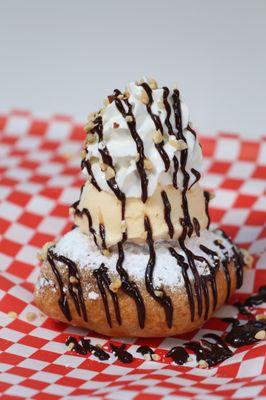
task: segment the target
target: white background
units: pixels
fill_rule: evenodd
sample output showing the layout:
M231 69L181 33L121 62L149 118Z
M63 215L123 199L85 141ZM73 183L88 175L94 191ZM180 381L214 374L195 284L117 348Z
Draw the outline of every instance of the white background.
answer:
M57 112L70 114L79 120L85 120L87 114L101 106L102 99L116 87L123 88L126 82L138 79L145 75L153 76L163 85L170 85L176 81L190 110L193 123L201 132L214 134L220 130L235 132L251 137L256 137L266 132L266 0L182 0L152 0L77 1L49 0L42 1L32 0L0 0L0 110L15 108L29 109L37 113L51 114Z

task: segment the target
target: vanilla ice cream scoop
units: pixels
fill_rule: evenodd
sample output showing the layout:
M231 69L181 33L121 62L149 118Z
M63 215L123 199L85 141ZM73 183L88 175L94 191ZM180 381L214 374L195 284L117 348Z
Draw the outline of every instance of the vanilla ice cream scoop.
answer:
M145 219L149 219L153 240L176 240L184 234L184 226L188 236L195 234L199 236L202 229L208 227L209 222L208 213L206 213L209 197L198 185L202 160L202 152L196 134L189 124L188 109L181 99L178 89L171 90L166 87L159 88L154 80L145 78L139 82L129 83L123 93L116 89L104 102L104 107L98 112L90 115L85 130L87 134L82 155L82 170L87 176L87 181L82 190L80 200L73 205L72 210L75 216L75 222L82 232L93 235L95 244L104 250L125 240L144 244L147 239L147 230L145 226Z

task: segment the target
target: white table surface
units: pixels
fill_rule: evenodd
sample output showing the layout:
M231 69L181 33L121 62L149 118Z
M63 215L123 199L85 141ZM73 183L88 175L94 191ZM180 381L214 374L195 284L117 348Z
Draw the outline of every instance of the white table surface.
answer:
M166 0L136 0L129 2L125 0L93 1L46 0L42 2L34 0L7 0L0 3L0 111L21 108L47 115L56 112L71 114L79 120L85 120L86 115L100 105L103 98L116 87L122 88L127 81L139 79L144 75L154 76L163 86L177 82L190 109L192 123L203 133L214 134L220 130L240 133L251 138L266 133L266 0L196 0L192 1Z

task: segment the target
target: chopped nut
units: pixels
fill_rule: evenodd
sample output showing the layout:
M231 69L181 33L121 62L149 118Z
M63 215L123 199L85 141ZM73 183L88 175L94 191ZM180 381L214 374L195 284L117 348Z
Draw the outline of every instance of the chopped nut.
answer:
M84 158L85 159L87 154L85 150L82 150L80 154L80 155L83 161Z
M102 162L100 162L100 165L101 171L105 172L107 170L108 166L108 165Z
M137 163L140 159L140 155L138 152L135 158L135 159Z
M144 356L143 356L146 361L151 361L151 355L149 353L145 353Z
M105 172L105 176L107 180L109 180L115 177L115 173L114 169L108 166Z
M127 221L123 220L121 222L121 231L122 233L126 232L127 227L126 222Z
M173 84L173 90L177 89L177 83L175 81Z
M192 357L188 357L187 361L189 362L193 361L193 358Z
M97 113L94 112L90 113L87 117L88 123L89 121L93 121L95 119L96 115L96 114Z
M115 293L116 293L121 286L122 283L120 279L117 279L109 285L110 290Z
M163 140L163 136L160 130L156 130L154 134L153 135L153 140L155 144L161 143Z
M44 261L47 259L47 253L50 247L54 245L55 243L56 242L53 241L45 243L41 250L37 255L38 259L43 262Z
M117 98L122 100L124 97L124 95L123 94L120 94L116 97L119 97Z
M120 127L120 125L116 122L113 123L113 128L116 129Z
M149 78L148 81L148 85L149 83L150 88L154 90L158 88L158 86L156 80L152 78Z
M151 161L149 159L145 159L144 162L144 166L146 170L151 170L153 169L153 165Z
M30 322L36 320L37 316L36 313L32 312L28 312L26 315L27 322L28 321Z
M152 354L151 357L153 361L159 361L161 358L162 357L158 354Z
M216 197L215 193L211 192L209 192L209 199L211 200L215 198Z
M72 207L70 207L69 210L69 216L73 216L75 213L75 209Z
M262 331L258 331L255 336L256 339L259 340L264 340L266 337L266 331L264 330L260 330Z
M175 148L176 150L180 150L181 151L187 149L188 147L185 141L181 139L177 140L178 139L170 139L169 142L169 144Z
M91 133L88 133L86 137L86 142L92 144L90 143L94 143L96 140L96 135Z
M94 127L96 125L90 120L84 127L84 131L87 132L91 131Z
M14 311L10 311L10 313L9 311L7 315L9 316L9 317L14 319L17 318L18 314Z
M127 98L131 97L130 96L129 90L128 92L127 89L124 93L124 97Z
M208 363L204 360L202 359L203 360L199 360L198 364L199 368L205 369L209 367Z
M69 282L73 284L78 283L78 279L74 276L70 276L69 281Z
M244 259L245 266L248 268L251 268L253 264L254 258L253 256L249 254L249 252L245 249L242 248L240 249L243 255Z
M67 348L69 351L73 350L74 347L74 343L72 342L70 342Z
M110 250L106 249L102 249L104 250L102 251L104 256L109 257L111 254Z
M131 115L127 115L125 118L126 121L129 122L133 122L133 117Z
M142 103L147 105L149 102L149 98L147 92L144 90L143 90L140 97L140 100Z
M155 290L154 293L157 297L163 297L163 291L159 290Z
M257 314L256 316L256 320L259 320L266 319L266 314Z

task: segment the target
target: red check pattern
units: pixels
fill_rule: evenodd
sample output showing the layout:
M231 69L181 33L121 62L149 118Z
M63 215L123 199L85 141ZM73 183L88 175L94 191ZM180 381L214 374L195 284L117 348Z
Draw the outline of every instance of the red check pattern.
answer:
M80 398L120 400L172 400L261 399L266 399L266 365L265 361L266 345L262 342L238 349L232 358L209 370L199 369L193 361L186 366L177 366L165 361L156 362L146 361L136 352L137 346L145 342L155 349L162 356L173 346L193 338L198 339L206 332L223 333L228 327L219 317L237 315L236 309L230 305L226 305L198 331L175 338L140 340L115 340L128 343L129 349L136 358L132 364L122 364L113 357L101 363L92 356L80 356L67 351L64 342L69 334L91 336L93 343L100 343L108 347L109 340L105 337L54 321L41 315L33 303L32 291L38 272L36 253L44 243L64 234L72 226L68 216L68 206L77 199L82 181L79 166L79 154L84 134L82 128L72 118L56 115L48 119L39 119L28 112L14 111L0 115L0 344L0 392L3 399L20 399L53 400L61 398L75 399ZM203 185L217 194L211 205L212 226L220 226L233 236L239 245L248 249L255 257L254 267L246 273L244 285L232 301L244 298L266 283L265 269L266 265L266 138L256 141L242 140L238 135L221 133L216 138L202 137L201 141L205 157ZM35 312L38 318L29 323L28 312ZM12 319L9 315L10 310L16 312L19 317ZM255 312L264 312L262 307Z

